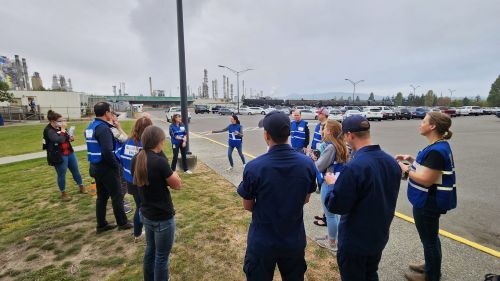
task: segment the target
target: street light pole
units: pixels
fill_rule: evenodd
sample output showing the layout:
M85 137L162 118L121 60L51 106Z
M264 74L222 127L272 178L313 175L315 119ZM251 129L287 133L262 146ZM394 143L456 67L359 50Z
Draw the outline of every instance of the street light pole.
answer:
M347 78L345 80L350 82L353 86L353 97L352 102L354 105L354 99L355 101L354 97L355 95L356 85L362 82L364 82L364 80L360 80L356 82L353 81Z
M239 103L240 100L239 95L239 76L240 74L254 69L249 68L244 70L238 71L235 70L229 67L222 65L218 65L218 67L225 68L229 70L235 74L236 74L237 80L237 114L241 113L239 111L240 108Z
M182 0L177 0L177 16L178 38L179 66L180 82L181 113L182 121L185 127L187 141L186 142L186 149L187 153L190 153L189 144L189 126L187 97L186 80L185 52L184 39L183 21L183 17Z
M457 90L454 90L448 89L450 93L450 105L452 101L452 99L451 101L453 93Z
M412 85L409 86L412 88L413 88L413 92L414 96L416 95L415 91L417 91L415 90L421 86L419 85L416 86L416 87Z

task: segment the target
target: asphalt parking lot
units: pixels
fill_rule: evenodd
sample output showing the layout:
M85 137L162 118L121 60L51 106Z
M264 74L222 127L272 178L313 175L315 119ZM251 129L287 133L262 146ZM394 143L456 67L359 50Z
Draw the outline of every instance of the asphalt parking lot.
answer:
M453 118L453 124L451 128L453 135L451 142L456 166L458 195L458 207L442 217L440 228L452 233L496 250L500 250L500 203L500 181L496 178L500 164L500 118L490 115L486 116ZM385 151L391 154L405 153L414 155L427 145L425 138L419 135L418 128L421 120L397 120L394 121L371 122L373 141L380 144ZM223 143L227 143L227 133L211 134L210 131L222 129L229 124L229 116L221 116L209 114L199 115L192 114L192 120L189 128L191 132L206 136ZM267 148L262 138L262 129L257 128L257 123L263 116L241 116L240 119L245 131L243 146L245 152L257 156L266 152ZM411 206L406 197L406 182L402 182L396 211L412 217ZM160 112L151 112L156 118L164 118L164 114ZM311 134L314 129L314 125L317 121L309 120ZM239 164L238 154L234 154L235 164Z

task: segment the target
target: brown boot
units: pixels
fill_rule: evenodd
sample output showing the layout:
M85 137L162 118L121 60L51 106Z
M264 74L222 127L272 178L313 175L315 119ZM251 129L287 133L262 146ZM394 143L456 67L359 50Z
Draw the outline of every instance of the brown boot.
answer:
M70 201L71 199L71 197L65 192L61 192L61 197L63 201Z
M415 272L420 273L424 273L425 271L425 263L411 263L413 264L409 264L409 269Z
M87 194L87 190L86 190L85 186L82 185L78 188L80 189L80 193L83 194Z
M406 273L405 274L405 278L409 281L426 281L426 277L425 274L421 273L413 272L408 272Z

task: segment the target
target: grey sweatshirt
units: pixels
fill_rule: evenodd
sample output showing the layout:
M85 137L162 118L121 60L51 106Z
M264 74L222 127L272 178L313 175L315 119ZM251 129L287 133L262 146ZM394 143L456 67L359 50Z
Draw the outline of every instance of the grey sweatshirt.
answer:
M324 149L323 153L320 155L319 159L316 160L315 164L317 168L320 172L325 173L328 167L330 167L333 163L336 152L335 146L332 144L328 144Z

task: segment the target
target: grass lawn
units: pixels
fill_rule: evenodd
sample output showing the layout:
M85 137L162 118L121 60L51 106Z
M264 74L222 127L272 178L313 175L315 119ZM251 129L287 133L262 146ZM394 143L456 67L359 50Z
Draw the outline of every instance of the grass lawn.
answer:
M55 171L43 159L33 160L0 166L0 222L0 279L7 280L142 280L142 263L145 241L134 244L131 231L112 231L99 235L95 235L95 197L78 194L76 186L68 176L68 190L72 197L71 202L62 202L57 188ZM243 210L240 199L233 185L201 163L192 175L182 175L183 185L181 191L171 191L176 211L176 238L171 255L171 280L244 280L242 269L250 213ZM305 280L339 280L335 258L325 250L318 247L314 242L308 241L306 256L308 266ZM80 171L88 185L88 165L84 152L78 152ZM114 221L109 201L108 206L108 221ZM280 280L278 273L275 280Z
M42 147L43 131L47 124L46 122L41 124L31 125L24 125L0 127L0 157L23 154L42 151ZM75 140L71 145L76 146L85 144L83 136L83 132L90 122L86 121L70 122L68 124L68 128L71 126L75 126ZM125 121L120 121L125 132L129 134L135 121L129 120Z

